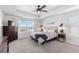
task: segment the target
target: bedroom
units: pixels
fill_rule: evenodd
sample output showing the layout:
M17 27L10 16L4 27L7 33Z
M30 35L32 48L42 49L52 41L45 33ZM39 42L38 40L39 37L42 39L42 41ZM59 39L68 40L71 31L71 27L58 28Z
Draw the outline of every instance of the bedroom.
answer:
M39 5L3 5L5 6L0 6L0 10L3 10L0 12L1 16L2 14L0 22L2 23L0 23L2 28L2 26L15 26L16 28L15 27L15 31L17 34L17 40L15 40L9 43L9 53L28 53L26 52L31 53L56 53L71 52L79 52L79 39L78 41L79 35L78 36L79 31L78 33L79 26L78 28L79 24L79 6L75 5L43 5L46 6L43 10L46 12L43 12L39 10L38 10L41 6L42 8L42 5L38 6ZM58 28L61 23L63 23L63 27L67 28L66 29L65 31L66 37L66 41L64 42L55 41L51 41L47 43L43 44L45 45L40 45L40 43L36 43L35 41L31 40L30 35L34 33L35 32L39 32L40 25L43 25L44 30L42 31L46 33L46 35L52 38L53 38L55 29ZM12 21L11 23L13 24L9 25L8 25L8 21ZM3 38L1 33L0 34L0 36ZM0 31L2 32L1 30L3 29L0 29ZM0 40L0 42L2 41L4 40ZM6 47L4 50L7 49ZM41 40L43 39L38 39ZM6 52L5 50L4 52Z

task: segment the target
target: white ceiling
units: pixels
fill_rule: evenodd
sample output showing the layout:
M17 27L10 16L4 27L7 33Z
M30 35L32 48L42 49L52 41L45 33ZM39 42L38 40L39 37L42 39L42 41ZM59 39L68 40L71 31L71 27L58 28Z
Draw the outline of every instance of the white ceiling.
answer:
M16 11L16 6L14 5L0 5L0 8L4 13L9 14L14 14Z
M33 10L36 10L37 7L34 5L28 5L24 6L26 5L22 5L20 6L16 6L17 10L20 11L29 13L35 15L37 15L37 12ZM58 7L55 5L53 6L48 6L45 8L43 9L49 11L50 11L52 7L53 8ZM43 15L45 12L42 12Z
M14 5L0 5L0 9L2 9L4 13L9 14L11 14L22 17L34 19L37 19L37 12L34 12L34 9L35 11L37 7L35 6L37 5L16 5L18 6ZM48 16L55 15L63 13L72 11L73 10L79 9L79 6L73 5L45 5L47 6L43 9L49 11L47 12L41 12L41 17L39 18L44 18Z

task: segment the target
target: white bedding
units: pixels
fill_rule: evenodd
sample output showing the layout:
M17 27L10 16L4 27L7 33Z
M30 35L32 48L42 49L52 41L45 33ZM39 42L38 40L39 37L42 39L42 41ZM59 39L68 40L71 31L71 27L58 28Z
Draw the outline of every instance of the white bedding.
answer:
M56 33L44 32L33 32L29 34L31 35L29 36L33 36L31 37L35 38L35 34L46 34L48 38L47 40L48 40L57 36L57 34Z

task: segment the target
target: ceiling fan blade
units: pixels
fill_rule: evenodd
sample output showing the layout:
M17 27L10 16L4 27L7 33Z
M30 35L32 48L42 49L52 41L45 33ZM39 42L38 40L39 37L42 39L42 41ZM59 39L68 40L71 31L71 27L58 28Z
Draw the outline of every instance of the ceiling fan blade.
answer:
M46 5L44 5L39 9L42 9L46 7Z
M44 12L48 12L45 10L40 10L40 11Z

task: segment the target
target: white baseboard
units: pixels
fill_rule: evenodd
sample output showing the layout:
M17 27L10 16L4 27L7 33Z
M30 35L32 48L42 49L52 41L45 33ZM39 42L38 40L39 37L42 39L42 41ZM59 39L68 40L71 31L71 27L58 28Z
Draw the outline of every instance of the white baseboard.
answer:
M65 41L68 43L73 44L79 46L79 43L78 42L70 41Z

